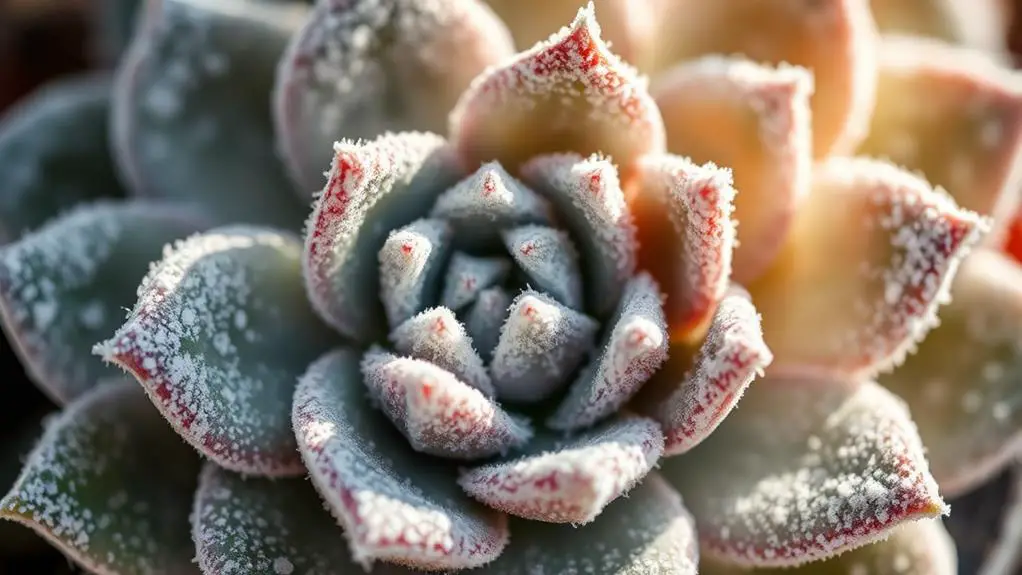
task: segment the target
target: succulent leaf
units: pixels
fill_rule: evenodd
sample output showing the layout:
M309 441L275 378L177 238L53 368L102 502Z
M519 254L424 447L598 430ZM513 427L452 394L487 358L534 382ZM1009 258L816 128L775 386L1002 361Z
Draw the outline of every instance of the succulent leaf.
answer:
M293 177L305 191L323 187L323 166L329 165L331 144L342 137L371 139L387 131L424 130L441 133L445 128L447 114L473 79L486 68L514 55L511 37L504 24L478 0L444 0L429 2L406 0L321 0L300 32L293 37L278 72L274 111L276 132Z
M474 302L481 291L495 286L506 280L512 269L511 260L503 257L476 257L464 252L455 252L448 263L447 270L443 284L443 291L440 301L443 306L456 311Z
M624 417L568 438L549 432L537 436L525 448L505 460L466 470L458 481L468 494L491 507L512 515L541 522L583 524L592 523L607 505L636 486L655 466L663 450L663 435L656 421L640 417Z
M1022 183L1022 75L998 65L988 55L930 39L907 37L888 37L882 42L877 104L869 136L858 149L860 154L888 158L911 171L920 171L931 184L942 187L963 207L994 218L995 235L1005 227L1021 202L1017 189Z
M599 354L583 369L554 413L546 422L552 429L571 430L587 427L614 413L626 403L660 367L667 358L668 334L658 286L651 276L643 272L634 277L627 285L618 308L604 332Z
M297 4L278 4L249 0L166 0L149 4L145 17L120 68L113 103L114 155L133 192L142 196L195 201L226 221L240 221L292 227L301 220L301 206L274 150L270 109L266 96L272 88L275 69L290 34L298 27L307 9Z
M288 475L304 473L291 428L290 415L295 382L311 361L332 343L333 336L312 311L305 296L300 273L302 246L297 236L267 228L234 226L212 230L177 243L141 282L138 301L126 321L109 340L97 345L94 352L132 374L178 433L204 455L227 469L254 475Z
M683 157L667 154L643 158L640 164L638 191L630 201L639 232L639 267L651 273L666 294L665 309L672 342L683 342L701 339L715 307L723 296L729 284L735 237L735 226L731 218L734 208L735 191L730 170L712 164L698 165Z
M697 163L713 162L733 170L734 186L739 191L734 200L734 217L737 221L737 245L734 251L733 274L734 280L744 284L760 276L781 248L796 208L808 190L812 157L812 124L809 104L813 88L813 77L806 69L782 64L776 67L758 64L744 58L712 55L681 64L664 72L653 86L652 92L664 118L667 131L667 148L669 152L690 158Z
M305 479L273 479L244 477L207 462L202 471L192 516L192 529L198 564L204 573L223 575L349 575L362 572L361 567L354 563L343 541L342 530L324 508L320 498ZM381 566L370 571L368 575L396 575L412 573L396 566Z
M763 340L759 316L746 291L733 285L715 311L704 340L700 346L676 344L668 350L669 359L643 388L636 401L636 409L660 422L665 434L665 456L676 455L689 451L710 436L731 412L754 379L762 374L772 360L772 355Z
M0 518L26 524L75 561L92 572L125 575L181 575L198 573L192 561L194 553L188 531L188 514L199 468L199 460L165 423L135 384L125 383L94 388L71 404L51 423L30 456L20 477L7 495L0 499Z
M946 514L947 508L927 467L920 439L903 403L875 382L817 378L803 373L774 373L749 388L740 405L707 440L686 455L667 460L662 472L687 498L688 506L697 520L703 551L731 564L753 567L786 567L826 558L886 537L894 527L908 521Z
M0 242L4 243L16 240L26 231L40 226L60 214L70 205L105 197L118 197L124 194L108 152L107 133L111 84L106 76L90 75L57 81L41 89L18 105L6 111L0 122Z
M293 421L299 447L314 485L344 529L354 560L367 568L376 560L430 570L475 568L490 562L502 552L508 543L507 517L472 502L456 485L456 470L439 460L413 452L387 419L367 404L357 352L341 349L326 354L311 365L301 379L295 394Z
M491 362L500 337L501 329L508 317L508 310L513 300L511 294L501 287L494 287L481 291L466 314L465 321L465 331L472 339L481 357L485 363Z
M636 232L615 165L608 159L595 155L587 158L574 154L554 154L534 158L522 167L523 179L553 204L563 226L578 245L582 272L585 277L584 296L586 308L599 317L605 317L615 309L627 281L635 271L637 256Z
M802 0L726 0L713 2L666 2L659 19L657 68L661 70L682 61L712 54L740 54L754 61L777 65L787 63L812 70L816 90L811 98L813 150L816 158L849 151L864 137L874 104L876 77L876 31L867 0L821 0L808 3Z
M1022 360L1022 267L995 251L979 250L965 259L952 284L953 300L941 311L939 324L897 370L882 377L879 382L907 401L927 449L931 468L944 493L953 496L972 489L987 480L1015 457L1022 442L1022 388L1019 384Z
M491 379L483 361L473 347L473 342L466 332L464 327L449 308L435 307L426 310L409 319L391 332L390 339L396 351L407 356L429 362L449 372L459 380L478 390L487 397L493 397L495 393Z
M443 219L419 219L399 229L391 231L378 253L380 265L380 297L391 329L395 328L439 299L442 279L450 252L451 229Z
M52 420L56 413L45 415L32 409L22 421L11 421L10 417L4 417L2 430L4 441L0 443L0 486L6 489L13 485L21 472L26 460L45 429L45 423ZM46 541L21 524L10 521L0 521L0 556L9 557L34 553L46 548ZM22 404L16 407L23 409Z
M520 447L530 440L533 432L527 422L508 413L477 389L462 381L454 374L428 361L396 356L374 346L363 357L361 369L369 394L398 429L406 436L411 447L417 451L435 456L462 459L478 459L504 453L511 448Z
M930 186L926 181L892 165L877 160L835 157L818 164L814 169L812 191L800 209L784 251L768 274L749 287L757 307L762 314L765 338L778 364L812 366L826 372L871 374L897 366L935 323L937 306L946 301L949 284L962 257L988 229L988 220L955 205L952 199Z
M145 275L152 260L158 259L165 244L206 227L208 222L192 208L148 200L121 202L105 200L76 208L15 242L0 248L0 321L34 383L58 404L67 403L94 386L123 379L119 371L105 365L89 352L92 344L113 332L123 321L123 310L131 306L139 282Z
M600 325L595 320L560 303L549 296L532 290L524 290L511 303L489 366L493 384L499 398L509 401L532 402L543 400L560 389L592 349Z
M582 276L579 269L578 253L571 238L567 233L557 229L538 225L527 225L503 231L503 237L506 248L518 266L526 274L530 286L552 297L567 307L579 310L582 306Z
M379 252L391 231L413 222L432 205L439 194L460 179L444 140L436 135L424 133L386 134L371 142L358 144L344 142L337 144L327 184L314 206L306 227L303 272L310 302L324 320L344 335L356 341L372 341L385 333L387 326L378 319L384 315L380 299Z
M885 575L896 573L900 575L958 575L954 542L939 520L927 519L906 523L896 528L886 540L864 546L824 561L816 561L796 568L756 569L757 575ZM749 570L716 562L708 561L701 566L700 575L738 575L747 574Z
M512 545L495 561L476 572L480 575L518 575L531 572L540 566L548 573L598 573L602 575L693 575L697 574L698 552L694 524L679 495L657 473L652 473L626 497L612 502L594 522L583 527L512 520L512 528L515 534Z
M640 155L663 151L665 143L663 124L655 103L646 91L646 80L611 51L601 37L593 6L579 8L575 20L545 41L488 71L472 83L451 113L449 125L450 137L464 166L471 171L487 161L497 160L508 169L515 170L532 157L547 153L575 151L586 155L598 152L608 155L627 173Z

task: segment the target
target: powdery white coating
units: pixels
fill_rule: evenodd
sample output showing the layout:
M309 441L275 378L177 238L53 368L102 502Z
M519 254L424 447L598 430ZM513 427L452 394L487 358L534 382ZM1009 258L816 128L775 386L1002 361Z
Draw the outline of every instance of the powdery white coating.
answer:
M465 316L465 329L472 339L481 357L486 364L490 362L499 340L501 329L508 316L508 310L512 301L512 297L507 291L500 287L493 287L481 291Z
M748 294L740 287L734 285L718 305L705 338L693 360L679 355L678 360L687 363L692 362L679 382L675 371L670 365L662 371L663 382L652 381L650 387L665 383L672 391L648 407L648 413L662 424L665 431L665 455L678 455L689 451L708 437L732 411L748 387L757 376L761 377L772 361L772 354L763 339L759 316Z
M827 380L777 371L749 388L740 405L709 438L685 456L668 459L662 470L676 488L687 494L687 501L699 524L703 551L733 564L751 567L776 567L793 566L828 557L887 537L895 528L907 522L947 514L948 508L938 494L938 486L928 471L921 442L903 401L871 381Z
M26 525L83 567L100 575L198 575L192 562L193 550L188 534L188 510L200 461L155 412L136 385L123 381L87 391L47 424L46 431L29 456L17 481L0 502L0 518Z
M459 483L471 496L493 508L522 518L553 523L586 524L595 519L611 501L625 494L650 472L659 459L663 449L663 436L657 423L651 419L627 416L567 439L552 439L531 443L522 454L511 459L467 470L460 476Z
M664 127L658 109L647 91L647 81L611 51L601 38L593 4L579 8L574 21L543 42L477 77L460 98L449 118L450 138L464 164L471 169L484 162L498 159L511 170L538 154L574 150L590 153L602 152L627 169L642 154L663 152L665 144Z
M380 272L380 295L389 324L392 329L409 319L436 299L433 295L438 294L443 268L448 258L452 229L441 219L421 219L399 229L391 231L379 252Z
M84 205L74 209L0 250L0 317L11 341L35 383L58 403L65 404L102 380L121 379L116 371L106 366L89 352L91 345L118 327L123 317L121 309L132 302L137 282L145 275L150 260L158 257L164 243L193 232L204 225L204 219L191 209L155 201L116 202L107 200Z
M492 397L496 394L483 361L474 349L472 340L466 332L464 327L449 308L435 307L426 310L411 318L393 330L389 338L398 353L432 363L449 372L463 382L477 389L487 397Z
M328 324L355 341L367 341L386 328L379 320L379 265L378 252L390 232L416 220L458 176L450 168L442 137L427 133L386 134L371 142L359 144L342 142L335 145L335 155L323 193L316 201L306 227L303 273L309 298L314 308Z
M501 399L512 401L539 401L549 396L567 383L567 379L592 350L599 325L595 320L560 303L549 296L530 290L525 290L512 301L489 366L493 383Z
M572 384L568 394L546 424L553 429L570 430L589 426L615 412L631 398L657 371L667 358L669 337L662 305L663 298L655 281L648 273L640 272L626 286L620 303L604 334L600 352L584 369Z
M363 357L361 368L369 394L381 409L407 438L414 450L432 455L457 459L477 459L505 453L508 449L522 447L532 436L532 430L527 421L508 413L481 392L462 381L454 374L432 363L418 359L398 357L374 346Z
M523 179L549 199L579 249L585 278L585 296L587 308L599 318L609 314L615 309L625 284L635 271L638 247L635 228L621 186L617 170L609 159L598 156L584 157L574 154L554 154L535 158L521 167Z
M579 267L578 254L572 241L567 233L550 227L535 225L529 225L506 230L502 233L505 246L519 267L526 274L533 288L552 297L564 305L574 309L582 309L582 277Z
M447 219L453 228L460 247L471 248L490 247L500 244L500 230L510 227L527 224L550 224L552 217L549 203L507 172L498 162L490 162L480 166L474 173L440 195L430 213L430 217Z
M300 381L295 394L293 422L301 454L316 489L343 528L355 561L367 568L377 560L431 570L456 570L482 566L500 555L508 543L506 516L473 503L456 485L456 473L440 460L418 454L407 447L390 423L366 403L357 353L348 349L331 352L313 363Z
M480 292L503 282L511 272L512 264L510 260L502 257L476 257L463 252L455 252L448 263L443 290L440 301L443 306L456 311L474 302Z
M301 31L294 36L278 70L274 110L276 132L293 177L306 189L317 189L322 183L321 169L329 160L329 144L342 135L351 139L372 138L383 132L416 129L443 132L447 114L471 80L487 67L513 55L514 49L506 26L483 4L474 0L327 0L319 3Z
M185 440L223 467L243 473L266 475L286 475L304 473L288 418L296 378L333 338L308 306L299 278L301 243L296 236L266 228L237 226L220 228L175 243L138 286L138 301L125 323L111 339L95 346L94 353L128 371L140 382L152 401Z

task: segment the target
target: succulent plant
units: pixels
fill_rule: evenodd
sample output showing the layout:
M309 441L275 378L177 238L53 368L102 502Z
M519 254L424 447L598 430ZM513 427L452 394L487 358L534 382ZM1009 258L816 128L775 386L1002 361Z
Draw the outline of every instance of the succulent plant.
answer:
M956 546L939 518L950 512L945 500L982 486L1017 456L1022 418L1022 269L1013 254L1022 147L1022 79L1001 64L995 49L962 46L965 37L896 36L960 29L962 10L937 28L925 2L872 2L857 0L522 1L416 0L150 0L115 74L66 80L23 102L0 126L0 319L32 380L59 406L0 506L0 517L31 528L84 568L100 574L399 573L718 574L792 567L806 573L957 573ZM1020 529L1005 526L997 563L1006 574Z

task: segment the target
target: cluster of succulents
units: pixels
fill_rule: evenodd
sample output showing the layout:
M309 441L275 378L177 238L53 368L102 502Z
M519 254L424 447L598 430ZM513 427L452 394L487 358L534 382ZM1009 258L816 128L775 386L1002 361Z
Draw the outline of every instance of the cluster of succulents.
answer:
M946 499L976 491L1013 464L1022 444L1022 226L1013 222L1022 200L1022 76L1004 66L995 4L890 0L205 0L147 0L115 71L59 81L10 110L0 124L0 320L29 377L61 410L8 432L0 462L22 462L0 504L0 545L36 533L88 571L106 575L420 573L670 575L760 572L965 575L942 518L956 514ZM1001 537L981 567L987 575L1011 575L1022 533L1017 521L972 527Z

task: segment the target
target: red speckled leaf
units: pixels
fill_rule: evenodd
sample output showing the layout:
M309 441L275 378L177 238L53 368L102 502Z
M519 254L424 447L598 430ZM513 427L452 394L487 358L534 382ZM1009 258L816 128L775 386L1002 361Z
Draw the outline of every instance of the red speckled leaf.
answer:
M676 455L687 452L709 437L732 411L749 385L772 361L772 354L763 341L759 316L748 295L741 287L733 286L717 307L702 345L675 345L670 348L668 361L641 391L636 403L639 410L660 422L665 432L665 455Z
M290 425L291 400L298 375L334 340L328 328L319 321L307 302L301 280L301 243L295 235L264 228L238 226L215 229L177 243L142 281L133 311L111 339L96 346L95 353L131 373L177 432L196 449L225 468L247 474L280 476L304 473Z
M391 231L378 252L379 266L379 297L382 302L388 323L392 330L440 298L441 282L450 253L452 230L443 219L419 219L405 226Z
M740 405L708 439L688 454L667 460L662 471L683 494L697 522L703 552L734 564L753 567L793 566L829 557L883 538L904 522L947 514L948 508L938 494L936 483L928 471L922 444L903 402L874 382L818 379L807 375L775 372L750 387Z
M295 396L292 419L299 446L314 485L344 529L355 561L367 567L377 560L431 570L452 570L478 567L494 560L505 548L509 538L505 516L471 501L458 487L456 470L439 459L415 453L385 417L367 404L357 353L340 349L318 359L301 378Z
M646 90L645 80L613 54L601 37L593 6L580 9L573 23L550 38L499 67L490 70L467 90L450 116L450 137L468 170L490 160L497 160L512 171L533 156L553 152L604 153L627 172L640 155L664 150L664 129L656 105Z
M502 235L508 252L520 269L527 276L527 284L539 291L554 298L565 306L575 309L582 309L582 288L583 278L579 270L578 253L569 234L559 229L536 225L528 225L504 231Z
M837 373L876 373L898 365L935 323L937 306L945 301L948 285L962 257L987 229L987 222L975 213L958 207L951 198L931 187L925 180L885 162L859 158L832 158L814 167L812 191L800 209L784 252L768 274L749 287L762 317L765 338L778 364L797 364Z
M522 518L553 523L587 524L594 520L610 502L627 493L651 471L662 453L663 437L658 424L654 420L638 417L625 417L602 425L569 438L549 432L536 437L525 450L506 460L467 470L461 475L459 483L471 496L491 507Z
M495 393L491 379L481 358L473 347L473 342L451 309L443 307L434 307L416 315L393 330L389 337L396 351L402 354L429 362L449 372L460 380L475 388L488 397L492 397Z
M735 194L730 170L712 164L698 165L683 157L672 155L660 155L644 158L641 163L639 189L630 202L639 233L639 267L651 273L666 296L665 309L672 342L682 342L700 339L716 305L724 294L729 282L735 238L735 227L732 218Z
M682 64L665 72L653 86L652 93L664 117L668 152L687 157L698 163L712 162L733 170L734 186L739 192L734 200L738 242L734 252L733 273L735 281L744 283L758 277L770 264L783 243L797 205L808 190L812 160L812 123L809 103L813 88L813 76L804 68L782 65L775 67L758 64L743 58L712 55Z
M472 80L487 68L514 55L510 34L493 12L476 0L442 0L426 2L410 0L326 0L320 1L300 32L294 36L278 70L274 112L278 139L292 175L306 193L321 188L333 141L343 138L370 139L389 131L415 130L444 131L447 114Z

